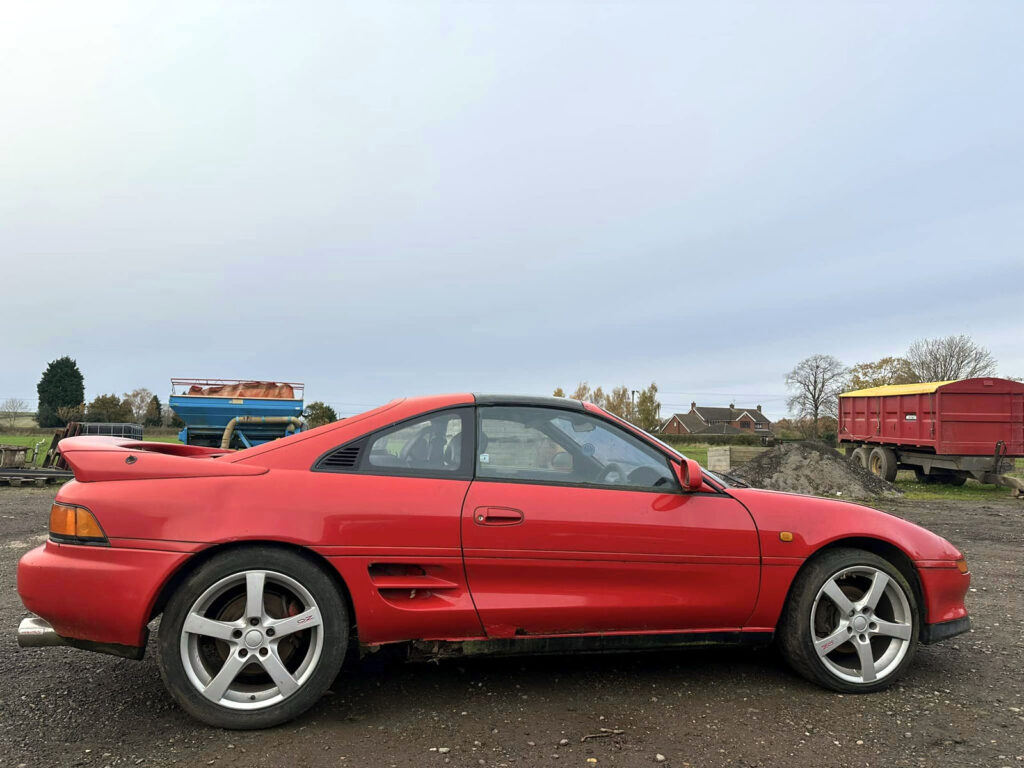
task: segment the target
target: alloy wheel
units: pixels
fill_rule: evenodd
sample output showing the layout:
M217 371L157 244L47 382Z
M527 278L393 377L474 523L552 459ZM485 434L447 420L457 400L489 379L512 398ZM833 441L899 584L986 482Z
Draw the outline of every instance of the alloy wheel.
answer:
M320 609L309 591L294 579L281 573L265 570L246 570L218 580L194 602L185 618L179 640L181 659L187 677L193 686L210 702L229 709L254 710L272 706L294 695L313 674L322 653L324 641L323 621Z
M810 615L811 638L819 660L832 675L851 683L869 684L883 679L896 670L911 646L913 631L913 615L907 596L899 583L883 571L873 566L859 565L842 569L826 580L816 595Z

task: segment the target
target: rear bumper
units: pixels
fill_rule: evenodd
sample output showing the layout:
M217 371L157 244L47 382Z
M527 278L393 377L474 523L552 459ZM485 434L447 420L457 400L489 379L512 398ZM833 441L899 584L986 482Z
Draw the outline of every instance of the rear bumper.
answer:
M924 644L932 644L969 631L971 628L970 618L966 616L958 619L932 624L927 624L923 626L920 634L920 642Z
M141 646L129 646L113 644L98 643L72 638L66 638L58 634L48 622L36 616L24 618L18 627L17 636L18 645L23 648L56 647L68 646L118 656L135 660L142 660L145 649L145 643Z
M46 644L58 644L46 631L47 626L62 640L61 644L132 657L144 649L150 613L159 590L176 568L190 556L186 553L77 545L62 545L50 541L26 554L19 561L17 581L18 591L25 606L40 617L46 626L35 624L39 636L48 638ZM32 626L24 624L26 643L31 643Z

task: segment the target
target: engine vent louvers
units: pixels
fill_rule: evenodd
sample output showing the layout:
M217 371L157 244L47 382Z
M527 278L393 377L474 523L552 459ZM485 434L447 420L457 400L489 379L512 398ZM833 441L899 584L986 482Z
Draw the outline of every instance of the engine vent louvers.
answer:
M353 469L357 467L359 461L362 444L342 446L321 459L318 465L319 469Z

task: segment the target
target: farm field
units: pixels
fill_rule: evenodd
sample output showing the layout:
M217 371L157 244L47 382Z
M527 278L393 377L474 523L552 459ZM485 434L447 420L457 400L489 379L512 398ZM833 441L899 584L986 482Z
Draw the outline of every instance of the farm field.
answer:
M49 447L56 430L39 430L41 431L22 432L11 434L0 434L0 445L9 445L24 446L29 448L28 459L31 459L32 449L39 443L39 451L36 457L36 465L41 464ZM178 443L177 434L179 430L152 430L144 433L144 441Z

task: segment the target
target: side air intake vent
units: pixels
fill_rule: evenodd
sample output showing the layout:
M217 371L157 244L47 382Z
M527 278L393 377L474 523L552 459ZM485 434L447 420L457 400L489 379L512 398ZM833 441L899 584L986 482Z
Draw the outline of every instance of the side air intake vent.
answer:
M334 470L353 469L357 467L359 462L362 447L362 443L357 443L340 447L323 457L317 464L317 469L326 470Z

